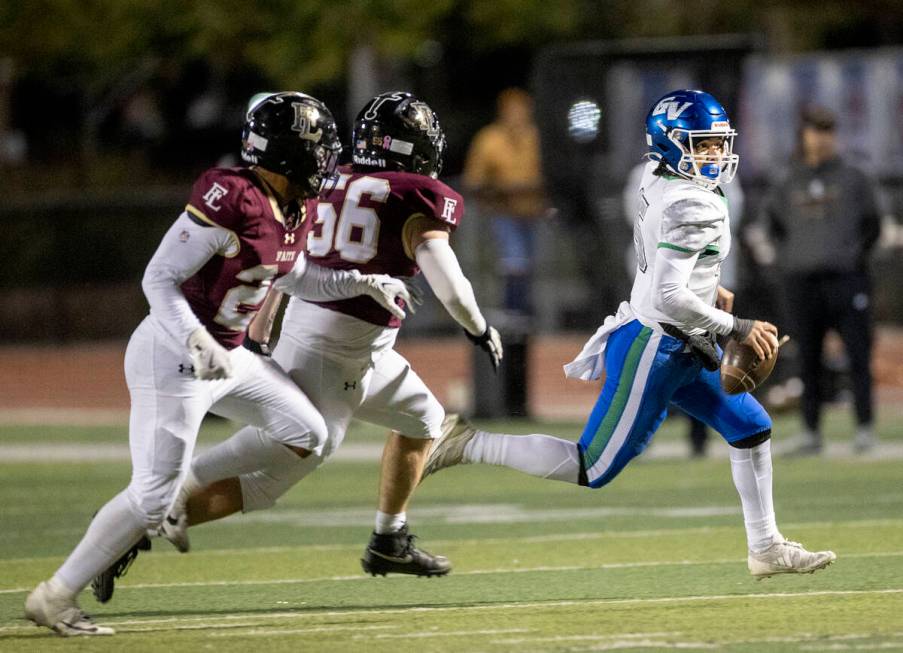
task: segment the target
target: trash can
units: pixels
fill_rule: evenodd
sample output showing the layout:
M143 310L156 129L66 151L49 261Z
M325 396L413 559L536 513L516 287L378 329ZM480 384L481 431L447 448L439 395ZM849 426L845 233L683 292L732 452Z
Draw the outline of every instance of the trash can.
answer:
M503 346L503 356L497 375L493 372L492 365L486 352L479 348L474 348L473 357L473 416L479 418L528 417L528 390L529 320L526 316L506 313L491 323L499 330Z

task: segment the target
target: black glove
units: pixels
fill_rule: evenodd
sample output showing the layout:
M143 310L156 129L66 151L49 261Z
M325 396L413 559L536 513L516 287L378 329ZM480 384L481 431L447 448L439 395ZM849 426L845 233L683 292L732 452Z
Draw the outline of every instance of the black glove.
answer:
M676 326L671 324L661 323L661 326L666 334L670 336L685 342L690 349L692 353L700 362L706 370L713 371L720 369L720 357L718 353L716 339L713 333L706 332L696 335L688 335Z
M720 357L718 353L715 337L710 332L697 335L690 335L687 339L687 343L693 353L701 363L706 370L713 371L720 369Z
M267 343L260 343L251 339L249 335L245 333L242 345L244 348L256 354L267 357L271 357L271 351Z
M500 362L503 357L503 350L499 332L493 327L487 325L486 329L483 334L476 336L465 330L465 334L472 343L487 352L490 358L494 371L497 373Z

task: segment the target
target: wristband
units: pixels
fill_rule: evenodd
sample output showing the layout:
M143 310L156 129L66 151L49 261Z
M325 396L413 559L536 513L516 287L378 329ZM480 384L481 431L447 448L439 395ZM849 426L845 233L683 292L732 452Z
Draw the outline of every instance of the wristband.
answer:
M730 336L739 342L744 341L749 335L752 329L755 320L740 318L734 315L734 324Z

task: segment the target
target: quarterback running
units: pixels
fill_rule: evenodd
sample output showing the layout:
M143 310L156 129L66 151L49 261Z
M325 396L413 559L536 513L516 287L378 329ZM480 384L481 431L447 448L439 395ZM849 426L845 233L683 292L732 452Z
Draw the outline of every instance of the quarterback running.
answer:
M729 445L733 480L741 499L748 544L748 570L757 579L781 573L813 572L830 564L836 557L832 551L811 552L782 536L777 527L772 498L771 419L751 394L727 395L721 388L717 369L720 355L714 336L731 337L752 347L761 359L773 357L779 344L775 325L732 315L733 294L719 285L720 266L730 250L729 208L719 185L731 182L739 159L733 151L734 130L723 107L707 92L680 89L663 97L653 105L646 118L647 164L638 190L634 232L636 275L629 301L622 302L615 314L607 318L574 361L564 367L567 377L593 381L605 374L604 385L578 442L538 434L521 436L484 432L450 415L428 459L424 477L456 464L482 463L506 466L533 475L599 489L613 480L626 465L646 448L672 403L720 433Z
M401 322L397 315L367 297L327 301L304 301L294 271L276 283L275 288L291 295L273 357L318 408L326 422L327 436L324 448L303 459L281 453L274 456L252 428L246 428L196 458L162 531L181 551L188 548L187 527L236 513L266 508L317 467L341 444L352 417L390 429L382 460L379 501L374 531L360 563L371 574L403 573L424 576L440 576L452 569L448 559L415 547L407 526L406 507L420 476L432 439L439 437L445 413L442 406L405 359L393 349ZM426 103L403 91L374 96L358 113L352 135L352 161L321 194L316 220L308 222L302 234L308 258L331 270L409 278L422 271L432 290L475 345L483 348L496 367L503 353L498 333L485 320L448 240L459 223L465 207L461 195L438 180L446 139L435 114Z
M129 435L133 471L129 485L98 511L81 541L58 570L26 597L25 617L64 636L113 634L113 629L95 624L79 607L75 597L93 579L100 576L162 522L190 462L201 421L208 411L254 426L253 430L263 450L301 460L320 455L329 437L324 419L279 365L240 346L247 327L261 305L273 280L293 269L294 286L301 295L320 300L348 298L365 292L387 310L403 316L395 301L409 297L404 284L393 279L316 266L304 260L300 235L316 214L316 196L322 180L333 173L340 146L333 117L324 104L306 94L292 92L269 95L249 110L243 134L243 156L252 166L248 168L215 168L203 173L195 183L186 208L164 236L145 273L142 284L151 312L132 334L125 355L125 373L131 399Z

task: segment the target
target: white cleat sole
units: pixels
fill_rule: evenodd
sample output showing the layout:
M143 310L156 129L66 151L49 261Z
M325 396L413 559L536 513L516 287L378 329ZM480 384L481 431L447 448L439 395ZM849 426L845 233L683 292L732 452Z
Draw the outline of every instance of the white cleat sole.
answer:
M808 566L800 568L780 568L769 570L755 571L750 571L751 575L757 580L762 580L776 575L787 574L812 574L818 571L826 568L836 561L837 555L831 551L827 551L825 556L821 559Z

